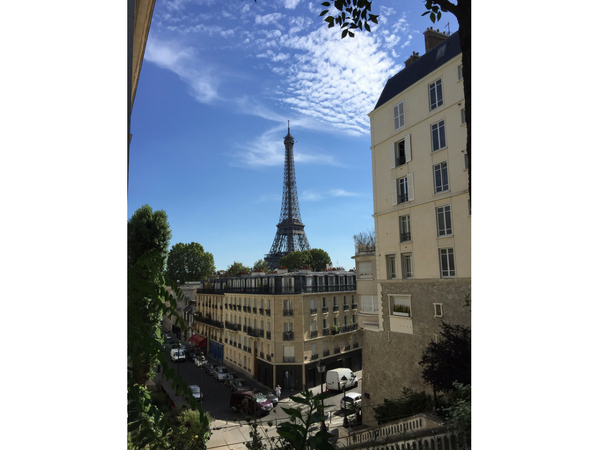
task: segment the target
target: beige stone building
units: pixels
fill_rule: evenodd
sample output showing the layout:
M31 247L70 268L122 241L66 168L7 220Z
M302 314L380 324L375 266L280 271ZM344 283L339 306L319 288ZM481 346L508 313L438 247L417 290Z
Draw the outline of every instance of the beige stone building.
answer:
M373 408L388 399L397 398L403 386L432 391L421 379L421 367L417 364L429 342L438 338L440 322L470 325L470 308L464 306L471 284L471 224L466 153L466 133L461 56L458 33L448 36L430 29L425 32L426 50L424 55L413 54L405 63L405 68L387 82L373 111L369 114L371 126L375 248L357 249L355 258L357 265L357 291L362 307L359 314L359 325L364 328L363 411L365 423L373 423Z
M195 317L195 333L207 338L209 355L236 371L251 377L272 388L279 384L283 389L301 390L303 386L311 387L318 386L321 381L316 368L318 362L322 361L328 370L339 367L346 367L356 370L362 369L362 342L358 332L358 315L359 304L356 294L356 276L354 272L338 271L288 273L285 269L272 274L254 273L246 276L217 278L202 282L196 291L197 311Z

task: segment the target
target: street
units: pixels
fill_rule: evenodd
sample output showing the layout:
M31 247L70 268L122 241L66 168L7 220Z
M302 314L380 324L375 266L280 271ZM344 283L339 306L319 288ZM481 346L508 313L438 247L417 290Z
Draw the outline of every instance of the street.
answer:
M232 411L229 406L229 402L231 391L224 384L208 374L203 368L197 366L188 359L181 363L176 363L169 360L170 366L181 375L182 379L189 385L198 385L204 395L203 408L213 419L229 423L238 422L246 423L242 413ZM282 391L280 402L268 415L256 420L265 424L270 421L274 426L283 421L289 421L289 416L280 408L301 407L288 398L293 395L298 395L299 391ZM332 393L325 401L325 411L329 418L326 423L330 428L342 427L344 414L339 405L343 393ZM253 379L236 372L238 376L245 379L249 387L265 390L265 387ZM358 387L346 391L361 393L362 371L357 371L359 382ZM170 395L174 397L174 390L170 388L171 381L163 383ZM310 388L314 395L322 391L320 385ZM178 406L185 402L185 398L173 398ZM216 363L212 358L208 358L209 362Z

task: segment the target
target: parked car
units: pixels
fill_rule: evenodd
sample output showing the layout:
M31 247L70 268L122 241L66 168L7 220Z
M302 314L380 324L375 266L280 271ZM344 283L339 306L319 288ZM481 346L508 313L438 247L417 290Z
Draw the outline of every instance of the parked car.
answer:
M236 378L231 382L229 388L233 391L251 391L250 387L246 384L245 380L241 378Z
M224 382L226 377L226 375L228 372L227 368L224 366L216 366L215 369L213 376L219 381Z
M235 411L240 411L248 415L267 415L273 408L272 403L268 401L264 395L259 393L260 394L255 395L250 391L236 391L231 394L230 399L230 408Z
M279 400L273 391L263 390L259 392L266 397L273 405L273 406L277 406Z
M189 387L192 392L193 395L196 400L202 402L203 400L203 394L201 391L199 386L197 385L190 385Z
M229 384L235 379L239 377L236 374L229 372L225 375L225 379L224 382L225 386L229 388Z
M170 354L171 360L175 362L185 362L185 352L181 350L177 349L171 349Z
M208 374L212 376L213 372L214 372L215 366L213 363L208 363L204 365L204 369Z
M345 410L343 409L350 408L353 403L355 408L360 408L361 404L361 394L356 392L346 392L346 396L340 400L340 409Z

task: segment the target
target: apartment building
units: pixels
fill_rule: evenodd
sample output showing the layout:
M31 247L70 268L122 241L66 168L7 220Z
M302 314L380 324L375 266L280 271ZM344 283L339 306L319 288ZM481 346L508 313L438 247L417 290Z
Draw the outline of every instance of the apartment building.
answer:
M328 370L340 367L346 367L356 370L362 369L362 339L358 329L358 313L359 305L356 295L356 273L338 270L321 272L301 271L293 274L281 269L274 273L268 274L257 272L244 276L215 278L201 283L196 292L197 311L194 316L196 333L208 339L208 351L211 356L236 371L252 377L262 383L273 388L278 384L285 390L301 390L304 386L313 387L322 383L316 365L321 360Z
M429 342L438 338L441 321L470 326L470 308L464 306L471 284L471 223L466 152L466 133L461 55L458 32L449 36L429 28L425 33L426 53L420 57L416 52L405 62L405 68L388 80L373 111L369 114L371 126L375 243L374 248L356 250L358 298L362 305L359 315L359 324L364 330L363 409L364 421L371 424L374 419L373 408L388 399L397 398L403 386L432 392L421 380L421 367L418 363Z

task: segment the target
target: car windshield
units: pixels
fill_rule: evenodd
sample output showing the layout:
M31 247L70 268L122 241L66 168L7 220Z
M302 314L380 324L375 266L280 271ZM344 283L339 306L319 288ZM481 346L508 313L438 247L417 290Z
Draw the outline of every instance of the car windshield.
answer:
M267 400L266 396L263 394L259 394L261 393L257 394L256 399L257 402L263 402Z
M190 386L191 391L195 394L200 393L200 388L197 386Z

